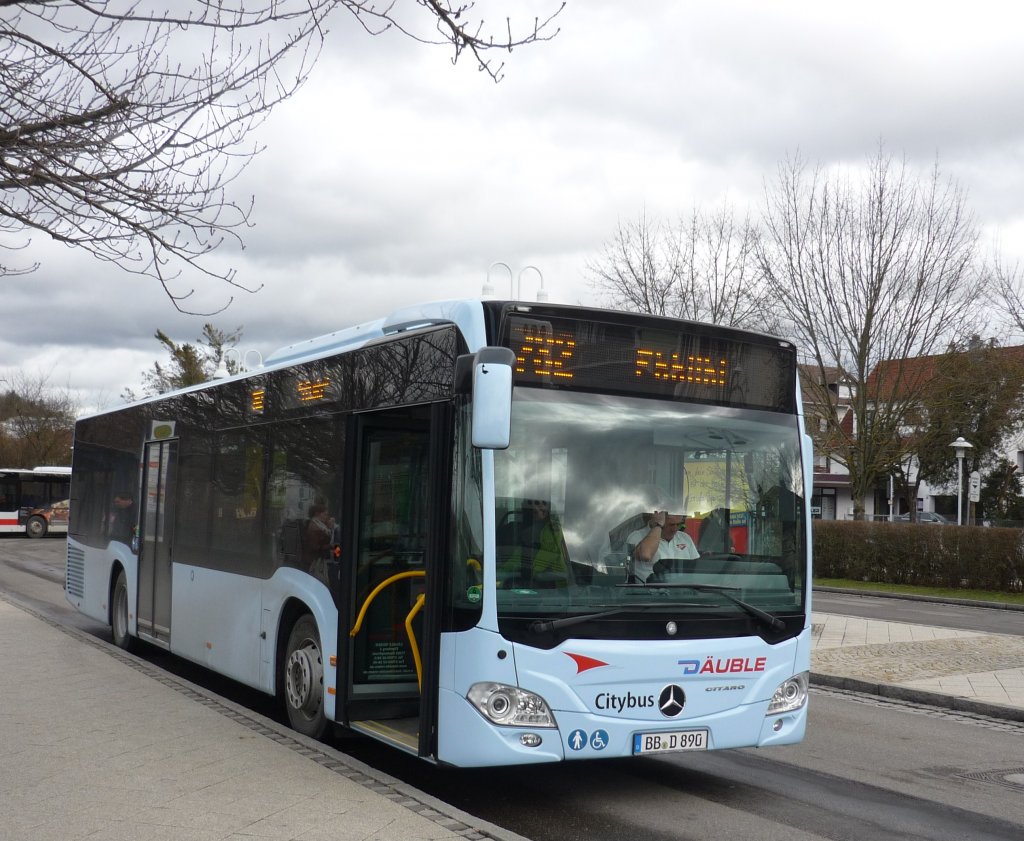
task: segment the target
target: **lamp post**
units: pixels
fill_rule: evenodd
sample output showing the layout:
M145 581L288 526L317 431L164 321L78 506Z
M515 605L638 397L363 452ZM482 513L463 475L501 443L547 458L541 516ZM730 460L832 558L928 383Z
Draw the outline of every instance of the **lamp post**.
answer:
M521 270L517 279L508 263L497 261L490 265L486 279L482 289L482 294L485 298L495 295L495 288L490 279L490 271L496 267L500 267L509 273L510 281L510 296L514 295L521 300L522 278L523 274L531 270L537 273L539 281L539 288L536 295L537 302L548 302L548 293L544 288L543 274L536 266L528 265Z
M958 464L957 481L957 505L958 525L963 525L962 510L962 492L963 460L968 449L973 449L973 445L966 441L962 436L958 436L958 438L948 446L954 448Z
M535 299L539 302L546 302L548 299L548 294L544 287L543 276L540 270L534 266L530 265L525 267L519 272L518 279L517 297L521 298L521 286L523 274L530 270L534 271L537 275L539 280L539 288Z

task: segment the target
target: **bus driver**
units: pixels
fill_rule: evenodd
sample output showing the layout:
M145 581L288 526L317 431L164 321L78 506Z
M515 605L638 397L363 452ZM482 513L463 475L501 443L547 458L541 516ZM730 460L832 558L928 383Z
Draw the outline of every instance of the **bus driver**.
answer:
M670 513L666 510L655 510L649 517L647 527L635 530L627 538L626 542L633 561L633 575L640 583L646 583L669 566L672 560L699 559L699 553L691 537L680 529L686 518L682 515Z

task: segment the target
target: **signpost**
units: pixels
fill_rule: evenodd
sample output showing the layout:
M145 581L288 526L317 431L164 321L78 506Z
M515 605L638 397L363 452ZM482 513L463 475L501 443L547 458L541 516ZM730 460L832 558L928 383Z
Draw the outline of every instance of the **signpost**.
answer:
M979 471L975 470L970 475L968 485L969 513L969 521L972 525L976 523L975 516L975 505L980 501L980 489L981 479Z
M969 501L975 503L979 502L980 498L980 485L981 479L979 471L973 471L970 475L969 479L968 494Z

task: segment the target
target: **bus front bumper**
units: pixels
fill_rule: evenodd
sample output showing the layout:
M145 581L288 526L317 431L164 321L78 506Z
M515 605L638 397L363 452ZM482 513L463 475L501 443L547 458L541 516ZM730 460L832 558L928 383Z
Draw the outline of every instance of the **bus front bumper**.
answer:
M463 696L444 690L440 693L438 761L462 767L478 767L555 762L564 760L609 758L669 752L714 750L794 744L802 740L806 731L807 703L798 710L765 716L767 702L742 705L709 715L680 720L647 720L601 716L585 712L554 710L558 728L536 728L497 726L488 721Z

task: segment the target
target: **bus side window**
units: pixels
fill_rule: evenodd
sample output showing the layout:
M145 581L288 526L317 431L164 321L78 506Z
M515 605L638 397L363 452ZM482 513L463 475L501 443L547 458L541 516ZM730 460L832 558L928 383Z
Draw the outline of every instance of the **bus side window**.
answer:
M336 578L338 560L333 550L339 538L336 525L339 515L339 486L344 448L344 425L338 416L309 420L300 423L288 421L273 425L271 431L270 472L266 492L267 527L273 552L272 569L284 566L297 568L315 575L331 588Z
M469 431L470 424L468 408L463 406L457 421L452 488L452 536L446 613L452 626L446 630L463 630L472 627L478 622L482 612L483 519L482 498L482 472L480 451L471 446Z

